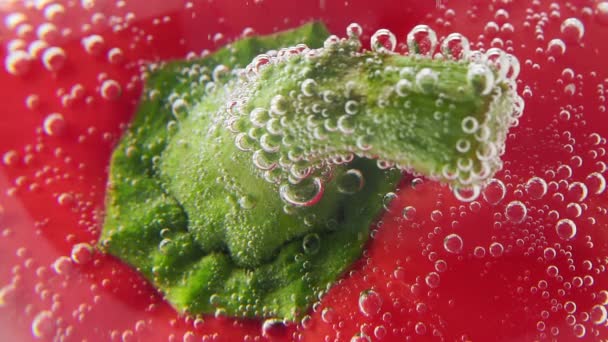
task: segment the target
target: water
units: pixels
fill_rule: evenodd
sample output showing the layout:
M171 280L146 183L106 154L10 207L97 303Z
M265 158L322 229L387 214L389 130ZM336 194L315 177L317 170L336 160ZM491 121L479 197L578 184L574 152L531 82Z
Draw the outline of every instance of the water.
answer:
M278 1L268 0L237 4L186 2L171 7L162 1L109 3L89 0L80 2L38 1L3 15L7 36L1 82L5 96L1 133L0 249L6 251L0 271L0 319L17 340L91 337L92 329L105 340L258 340L264 335L286 340L387 340L442 336L447 339L493 340L496 336L558 340L607 338L606 236L601 231L607 225L606 181L606 73L602 56L608 53L602 39L606 34L608 6L604 0L584 6L562 2L537 1L526 4L503 2L499 4L433 3L374 2L362 4L348 3L306 4L294 9ZM109 153L132 116L145 77L140 72L147 62L204 55L239 36L290 27L313 16L325 19L333 33L343 37L347 25L356 18L361 26L346 30L367 45L377 29L386 28L395 35L378 35L377 49L408 54L416 44L420 55L462 56L468 49L459 35L444 43L450 33L458 32L468 39L470 50L501 48L517 57L521 63L518 89L525 100L525 111L507 137L506 148L493 151L503 159L502 168L470 205L455 197L452 190L427 179L413 187L408 179L384 201L392 210L378 219L373 238L360 262L311 309L309 319L300 324L235 320L223 317L184 317L177 314L137 273L116 260L95 251L100 226ZM405 82L395 83L395 90L404 94L413 84L433 88L432 73L413 73ZM341 182L344 193L363 191L365 181L354 170ZM469 76L483 94L493 82L483 68L477 68ZM291 200L306 203L318 193L314 185L309 193L285 193ZM311 253L320 253L317 239L311 234L304 248ZM406 36L419 23L431 28L416 36L414 43ZM477 313L489 318L482 327L471 323L469 317ZM484 137L477 128L481 123L468 120L462 128ZM265 127L272 114L255 113L255 120ZM315 83L301 85L302 94L316 94ZM346 115L360 115L361 106L344 107ZM256 209L250 198L241 199L242 210ZM362 150L370 149L368 137L356 142ZM175 117L188 104L176 100ZM281 115L281 103L277 100L273 114ZM351 131L347 118L338 129ZM264 141L267 150L275 148L272 140ZM504 69L505 79L518 72ZM211 77L223 77L219 69ZM466 151L465 141L457 146ZM523 321L512 317L533 317Z

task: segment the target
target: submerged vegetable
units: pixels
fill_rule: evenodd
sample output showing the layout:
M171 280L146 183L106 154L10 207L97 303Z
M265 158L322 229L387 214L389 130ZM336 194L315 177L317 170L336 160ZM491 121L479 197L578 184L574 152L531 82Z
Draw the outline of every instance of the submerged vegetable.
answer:
M349 25L347 40L329 36L321 23L311 23L293 31L241 40L207 57L194 61L169 63L151 69L137 117L113 154L107 198L107 211L101 243L103 249L141 270L178 310L193 314L210 313L249 317L273 317L290 320L301 316L312 302L318 299L361 253L371 223L390 197L385 195L394 189L403 169L450 183L461 198L466 199L460 188L470 188L473 198L480 188L501 166L500 158L508 128L516 123L524 102L516 95L517 59L495 48L484 53L469 50L465 37L451 34L442 45L443 56L422 56L422 46L413 33L407 40L412 56L394 54L395 39L390 32L381 29L372 38L372 51L360 52L360 26Z

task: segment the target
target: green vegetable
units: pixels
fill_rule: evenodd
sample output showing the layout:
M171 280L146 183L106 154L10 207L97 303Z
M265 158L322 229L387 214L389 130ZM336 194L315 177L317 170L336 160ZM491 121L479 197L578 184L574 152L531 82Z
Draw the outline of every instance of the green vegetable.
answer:
M322 24L312 23L291 31L240 40L201 60L172 62L151 68L139 110L112 157L101 248L133 266L155 285L178 311L194 314L212 313L246 317L274 317L293 321L302 315L360 255L368 236L368 229L382 209L384 195L394 189L403 169L410 169L459 187L479 186L500 167L498 153L504 142L508 127L514 123L513 107L517 100L512 83L486 64L407 57L384 52L360 52L357 37L344 40L330 37ZM269 50L296 45L269 55L259 55ZM302 45L325 48L311 50Z

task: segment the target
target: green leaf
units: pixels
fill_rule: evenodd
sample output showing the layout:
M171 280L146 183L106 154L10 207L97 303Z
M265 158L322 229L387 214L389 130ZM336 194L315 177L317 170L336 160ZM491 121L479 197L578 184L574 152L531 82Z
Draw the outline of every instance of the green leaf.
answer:
M322 23L310 23L292 31L240 40L201 60L172 62L151 67L137 115L112 156L104 226L99 246L141 271L178 311L194 314L213 313L244 317L274 317L290 320L300 317L360 255L368 236L368 229L382 209L383 196L394 189L403 169L411 169L458 186L478 186L501 167L497 152L503 146L508 127L514 123L513 107L517 97L510 82L489 67L477 73L478 64L408 57L376 52L359 52L358 40L327 41L323 49L311 50L297 44L320 47L328 34ZM473 130L462 125L474 119L477 124ZM275 54L258 55L274 48Z

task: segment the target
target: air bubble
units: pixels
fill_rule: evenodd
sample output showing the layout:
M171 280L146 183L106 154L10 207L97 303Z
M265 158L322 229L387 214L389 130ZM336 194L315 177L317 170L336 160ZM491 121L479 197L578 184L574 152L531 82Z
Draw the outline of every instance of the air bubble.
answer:
M55 320L51 311L45 310L38 313L34 318L31 324L31 330L34 337L39 338L48 338L54 335L56 326Z
M391 53L395 50L396 46L396 38L394 34L390 31L386 29L381 29L376 31L371 38L370 43L372 50L376 52L383 53Z
M453 254L459 254L462 252L463 246L463 241L461 237L457 234L450 234L445 237L443 242L443 246L446 251Z
M99 35L92 35L90 36L84 37L81 42L86 52L90 54L95 56L100 55L103 51L105 44L103 37Z
M426 25L417 25L409 32L406 38L408 49L410 54L417 54L425 56L432 56L434 52L437 45L437 37L435 31Z
M551 56L558 57L556 56L561 56L564 54L566 50L566 46L564 42L560 39L552 39L548 44L547 49L547 53Z
M486 65L481 63L472 63L468 65L467 79L468 83L472 86L475 91L481 95L488 95L492 90L494 86L494 74L490 68Z
M606 181L604 177L601 173L595 172L588 175L585 182L587 185L588 190L593 194L597 195L601 194L605 191L606 187Z
M409 80L405 79L400 79L395 86L395 90L398 95L402 97L408 95L412 88L412 84Z
M397 198L397 196L394 192L390 192L384 195L382 203L385 210L389 210L391 202Z
M468 39L459 33L451 33L445 38L441 44L441 50L443 55L451 59L455 59L457 60L462 59L466 59L469 53L470 49L470 45Z
M28 72L30 67L30 55L26 52L22 50L16 50L8 53L5 59L5 68L8 73L18 76L22 76Z
M567 42L577 42L581 40L585 32L585 28L582 22L577 18L568 18L561 23L560 29L562 34Z
M50 47L43 52L42 59L43 63L46 69L50 71L56 72L63 68L67 58L65 52L62 48L58 47Z
M361 313L368 317L372 317L376 315L380 312L382 304L382 299L378 293L373 290L366 290L361 292L359 298L358 303L359 305L359 309Z
M313 179L306 180L299 184L295 185L282 185L279 190L281 198L286 202L294 206L311 206L317 203L322 198L324 191L324 185L321 179L317 177Z
M415 207L411 206L407 206L403 209L402 214L402 215L406 220L411 221L415 219L416 215L416 211Z
M346 30L347 37L351 38L355 38L358 39L362 34L362 27L357 23L353 23L349 24Z
M489 252L491 256L496 258L502 256L504 252L504 247L501 243L497 242L493 242L489 247Z
M179 98L175 100L174 100L171 105L172 112L175 118L180 119L182 119L187 113L188 109L188 105L186 101L183 99Z
M508 220L516 224L520 223L524 221L527 215L527 208L523 202L519 201L511 201L505 208L505 215Z
M118 99L121 95L122 93L122 89L120 85L117 81L109 79L102 82L100 89L100 92L103 99L108 100L114 100Z
M527 182L525 186L526 192L531 198L536 199L540 199L546 195L548 187L546 182L543 178L537 177L531 177Z
M88 263L92 260L93 254L93 249L91 245L87 243L80 243L73 246L71 253L71 258L75 263L83 265Z
M560 219L555 226L555 229L557 234L560 239L565 240L569 240L575 237L575 236L577 232L577 227L575 223L571 220L569 219Z
M471 187L454 187L453 189L453 193L456 198L460 201L463 202L471 202L475 200L480 196L481 190L480 186L476 185L475 185Z
M271 114L280 115L284 115L287 111L287 100L284 96L280 95L275 95L271 100L270 106L270 110Z
M303 81L301 86L301 90L303 95L308 97L312 96L316 93L316 89L317 85L315 80L310 78Z
M352 194L356 193L362 189L365 183L364 177L360 170L354 169L350 169L338 178L337 183L338 191L342 193L348 194Z
M308 254L309 255L315 254L319 251L321 244L321 240L318 234L313 233L305 235L302 241L302 246L304 253Z
M429 68L422 68L416 75L415 79L417 87L425 93L429 93L433 92L435 88L438 81L439 73Z
M504 198L506 194L506 188L504 184L501 180L497 179L492 179L485 187L482 193L484 198L488 203L492 205L496 205L501 202Z
M45 119L43 123L43 129L46 134L50 136L60 136L64 132L66 124L62 114L58 113L53 113L48 115Z
M112 48L108 51L107 56L108 61L112 64L120 64L124 59L124 54L120 48L116 47Z

